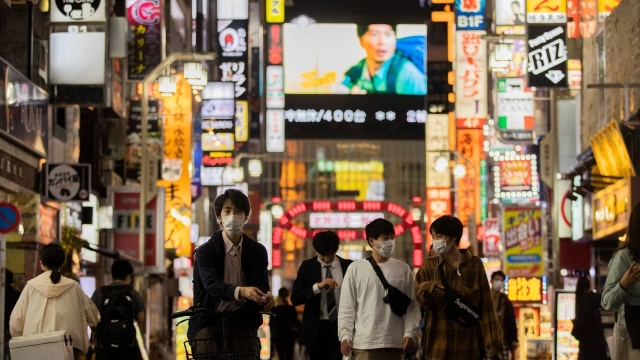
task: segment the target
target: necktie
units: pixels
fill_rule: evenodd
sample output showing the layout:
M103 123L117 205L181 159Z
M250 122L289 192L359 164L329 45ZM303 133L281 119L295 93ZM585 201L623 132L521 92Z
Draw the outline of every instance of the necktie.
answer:
M332 287L326 290L327 304L327 313L330 320L335 320L337 317L337 312L335 308L336 306L335 295L335 291ZM325 265L326 271L326 279L332 279L332 275L331 271L332 265Z

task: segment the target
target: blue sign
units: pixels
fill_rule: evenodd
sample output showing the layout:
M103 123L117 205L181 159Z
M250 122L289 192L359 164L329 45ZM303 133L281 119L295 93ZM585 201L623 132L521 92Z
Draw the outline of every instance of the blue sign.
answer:
M455 8L456 28L459 30L486 30L486 0L455 0Z
M201 170L203 153L201 141L202 130L201 125L202 121L202 117L199 113L194 121L193 130L193 176L191 181L192 197L192 201L196 201L200 197L202 193L201 174Z
M10 203L0 203L0 234L4 234L9 233L15 230L19 226L20 222L20 215L19 211L17 207Z

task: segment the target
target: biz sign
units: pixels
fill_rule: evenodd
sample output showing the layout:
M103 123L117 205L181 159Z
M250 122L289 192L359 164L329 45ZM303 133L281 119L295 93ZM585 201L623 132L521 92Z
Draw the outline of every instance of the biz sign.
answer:
M455 0L455 6L456 26L458 30L484 30L486 26L485 23L486 0Z
M528 64L527 68L528 76L528 87L554 88L559 87L567 87L567 59L568 61L566 46L566 24L560 25L528 25Z
M487 106L487 60L486 41L481 38L485 31L475 31L460 31L456 32L456 70L455 93L456 123L458 128L474 128L481 129L486 121L488 111Z
M527 0L527 23L531 24L534 23L539 23L554 24L558 23L565 24L567 21L567 0Z

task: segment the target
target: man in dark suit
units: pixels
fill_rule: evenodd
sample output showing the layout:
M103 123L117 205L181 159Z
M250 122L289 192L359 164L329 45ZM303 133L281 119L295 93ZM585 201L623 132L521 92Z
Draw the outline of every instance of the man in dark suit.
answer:
M270 291L267 267L268 261L266 248L242 232L251 210L248 197L238 190L228 190L214 200L214 206L217 219L223 229L213 234L212 238L196 250L194 266L194 303L212 310L220 312L232 311L247 301L258 304L266 310L270 310L275 305ZM227 337L257 337L257 331L262 322L262 316L255 311L241 314L227 322ZM219 320L209 316L202 315L189 321L188 338L191 340L195 339L220 338L222 329L218 324ZM240 344L243 348L234 350L237 352L260 351L260 342Z
M337 327L337 319L340 294L340 286L348 267L353 262L336 256L339 244L339 237L334 231L324 231L315 235L313 239L313 247L319 255L302 262L294 283L291 297L291 301L294 306L305 304L302 323L301 343L306 346L311 360L338 360L342 359Z

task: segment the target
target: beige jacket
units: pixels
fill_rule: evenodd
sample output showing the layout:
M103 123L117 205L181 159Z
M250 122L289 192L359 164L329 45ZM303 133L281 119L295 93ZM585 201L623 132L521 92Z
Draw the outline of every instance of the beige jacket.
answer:
M86 295L80 287L78 283L63 276L58 284L53 284L50 279L51 271L42 274L28 282L21 295L10 317L10 332L12 337L57 331L67 331L72 337L74 347L86 353L89 346L87 326L97 326L100 315L95 305Z

